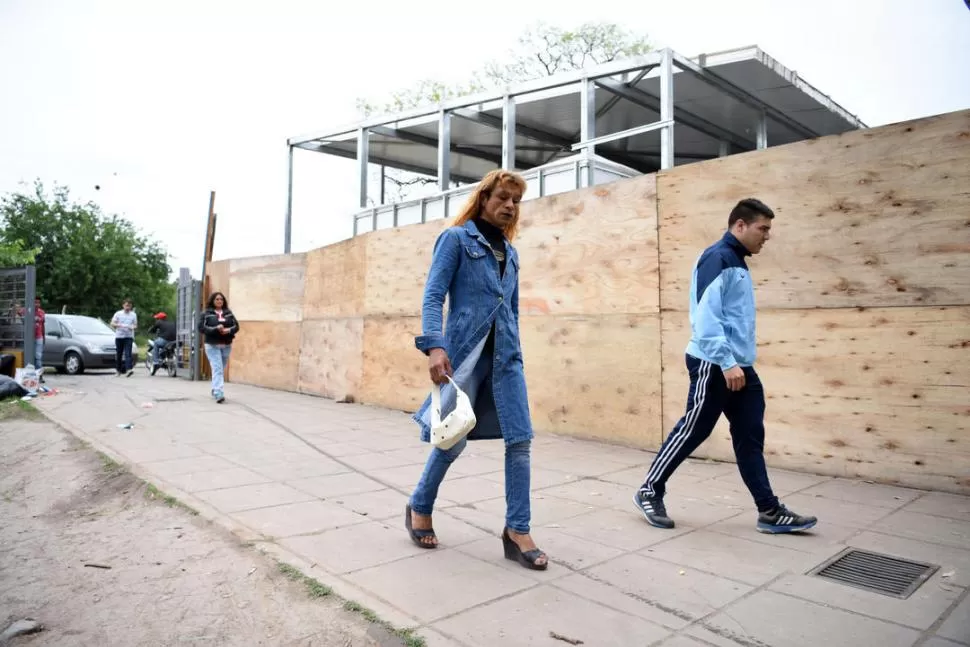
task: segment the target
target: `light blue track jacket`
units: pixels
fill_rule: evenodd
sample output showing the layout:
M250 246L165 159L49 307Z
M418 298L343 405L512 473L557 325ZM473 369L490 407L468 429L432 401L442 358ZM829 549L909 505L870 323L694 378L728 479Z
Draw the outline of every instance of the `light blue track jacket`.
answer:
M720 240L702 253L695 264L692 275L689 312L692 336L686 350L687 354L718 365L724 371L736 366L752 366L756 360L755 305L753 285L745 259L751 253L728 231Z

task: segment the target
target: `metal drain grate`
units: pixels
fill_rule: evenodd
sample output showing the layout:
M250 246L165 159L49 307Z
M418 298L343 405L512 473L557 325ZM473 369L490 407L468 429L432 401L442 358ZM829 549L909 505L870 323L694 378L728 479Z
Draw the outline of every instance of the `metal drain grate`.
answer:
M835 581L846 585L902 599L907 598L940 568L939 566L857 549L849 548L807 573Z

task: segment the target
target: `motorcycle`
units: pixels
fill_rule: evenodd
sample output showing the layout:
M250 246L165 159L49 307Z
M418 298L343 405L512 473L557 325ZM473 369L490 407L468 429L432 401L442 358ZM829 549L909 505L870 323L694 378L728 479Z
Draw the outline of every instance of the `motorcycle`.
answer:
M165 340L149 340L145 363L146 368L150 376L154 376L156 372L159 368L164 368L169 376L173 378L177 376L177 362L175 354L175 350L177 345L176 341L163 342ZM154 345L160 341L165 344L160 353L159 362L158 366L154 366Z

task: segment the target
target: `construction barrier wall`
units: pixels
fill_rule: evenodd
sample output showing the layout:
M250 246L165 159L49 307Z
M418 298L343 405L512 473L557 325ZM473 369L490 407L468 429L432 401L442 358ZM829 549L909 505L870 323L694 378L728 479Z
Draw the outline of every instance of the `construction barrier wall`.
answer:
M970 110L682 166L672 170L523 203L521 235L520 327L535 429L655 450L684 410L687 386L683 352L689 337L688 298L691 267L699 252L723 235L730 208L742 197L757 196L776 210L771 239L761 254L749 259L758 303L759 372L767 390L767 461L773 466L970 494ZM210 285L225 292L243 325L231 358L231 381L414 411L428 392L427 361L412 342L420 330L420 304L434 240L447 223L439 221L371 233L307 253L212 262ZM732 460L732 449L724 419L696 456Z

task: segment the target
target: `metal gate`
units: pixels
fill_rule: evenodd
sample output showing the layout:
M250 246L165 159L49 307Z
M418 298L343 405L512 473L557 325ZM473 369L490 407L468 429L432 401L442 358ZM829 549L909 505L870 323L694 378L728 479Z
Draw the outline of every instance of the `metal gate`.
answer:
M197 327L197 321L200 315L201 299L201 281L193 279L188 268L181 268L177 288L177 343L179 368L188 369L190 381L200 379L199 337Z
M31 265L17 268L0 269L0 351L9 350L23 352L23 365L33 364L35 343L34 326L36 278L35 267Z

